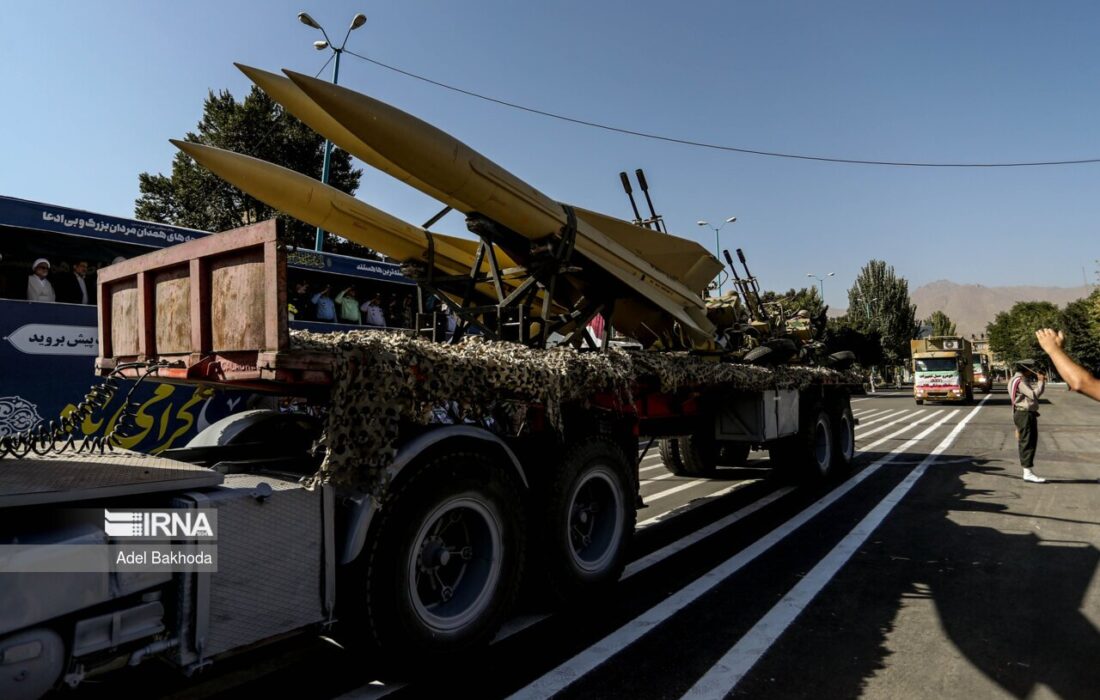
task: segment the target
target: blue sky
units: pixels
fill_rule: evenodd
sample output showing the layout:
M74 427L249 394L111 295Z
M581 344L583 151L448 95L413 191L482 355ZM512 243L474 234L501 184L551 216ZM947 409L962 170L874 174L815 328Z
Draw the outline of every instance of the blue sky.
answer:
M0 121L0 193L123 216L132 215L139 172L169 172L174 149L167 141L195 129L208 89L227 89L240 99L250 85L231 63L317 74L328 56L311 48L320 34L296 21L298 11L309 11L338 42L355 12L365 12L369 22L350 36L348 49L432 79L527 106L633 130L744 148L854 159L933 162L1006 162L1100 158L1100 5L1090 2L727 2L405 0L399 3L329 1L52 2L7 0L0 29L0 63L4 75ZM714 247L714 232L694 222L739 217L720 231L723 247L742 247L765 288L800 287L827 273L826 302L841 308L858 269L871 258L885 259L914 287L939 279L987 285L1077 285L1096 282L1100 164L998 169L895 168L789 160L702 149L621 135L516 111L419 82L345 54L339 83L393 104L451 133L556 199L629 219L630 209L616 173L644 168L656 206L671 231ZM439 209L434 201L367 167L358 197L417 224ZM437 229L463 234L462 217L450 214Z

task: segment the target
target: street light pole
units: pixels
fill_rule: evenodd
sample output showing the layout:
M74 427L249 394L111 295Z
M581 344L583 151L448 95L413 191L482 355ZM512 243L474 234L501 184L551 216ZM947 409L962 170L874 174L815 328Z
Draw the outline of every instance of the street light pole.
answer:
M351 32L365 24L367 18L362 12L355 15L348 29L342 44L338 47L333 46L323 27L318 23L306 12L302 12L297 15L300 22L312 28L320 30L325 39L314 42L314 48L320 51L330 47L335 54L334 67L332 81L334 85L338 84L339 69L341 56ZM330 177L332 144L326 137L323 153L323 162L321 182L327 185ZM325 231L319 225L316 230L315 250L322 251Z
M807 277L810 277L818 280L819 284L819 288L821 299L821 303L824 304L823 278L818 276L811 273L807 273ZM836 274L833 272L829 272L825 277L830 277Z
M731 216L724 220L722 224L717 227L711 227L708 221L704 220L697 221L697 225L713 228L715 232L715 239L716 249L715 256L721 262L721 249L719 235L720 230L727 224L733 223L737 221L737 216ZM723 283L722 276L719 274L718 283L718 295L722 296Z

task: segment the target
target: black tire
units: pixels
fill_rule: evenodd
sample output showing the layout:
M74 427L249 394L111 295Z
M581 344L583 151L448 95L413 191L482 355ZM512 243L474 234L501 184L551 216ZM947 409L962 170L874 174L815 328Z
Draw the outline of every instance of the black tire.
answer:
M922 405L924 404L924 400L920 399L915 399L915 404L918 405Z
M663 463L666 468L676 474L681 475L685 474L682 458L678 441L673 438L667 438L659 440L659 453Z
M677 438L679 454L681 458L682 470L675 472L680 475L705 478L711 477L716 473L719 456L719 444L710 431Z
M557 469L543 501L539 545L548 590L561 602L596 600L619 580L626 563L628 549L636 522L635 496L636 490L629 463L621 448L612 439L597 436L587 438L571 447Z
M845 400L845 406L831 418L834 435L833 446L833 457L831 469L833 474L844 474L851 468L855 455L855 421L850 407Z
M827 357L827 364L831 367L838 370L845 370L850 368L857 360L856 355L851 351L844 350L832 353Z
M747 442L737 442L727 441L722 443L718 453L718 464L722 466L745 466L748 462L749 456L751 449L751 444Z
M525 552L525 523L518 477L476 450L442 454L421 466L386 497L366 548L357 561L353 582L366 590L348 592L362 597L361 605L353 599L349 615L343 615L346 629L362 634L364 622L378 647L394 662L440 660L487 644L506 618L519 591Z
M791 475L800 481L813 482L819 481L831 475L832 471L834 444L834 432L828 415L822 409L809 413L811 419L801 426L797 435L777 441L769 446L769 455L773 468Z

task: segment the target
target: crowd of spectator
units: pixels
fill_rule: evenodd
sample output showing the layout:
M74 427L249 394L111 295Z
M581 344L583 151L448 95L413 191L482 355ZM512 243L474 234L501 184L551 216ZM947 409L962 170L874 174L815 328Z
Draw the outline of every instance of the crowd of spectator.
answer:
M336 291L329 281L300 279L293 283L288 296L288 316L290 320L318 321L384 328L414 329L417 309L413 291L380 291L353 284ZM24 298L31 301L96 305L95 271L125 258L117 257L109 263L97 264L86 259L61 262L55 267L48 258L41 257L34 260L24 286L5 290L0 296L11 298ZM432 297L428 305L431 311L435 301Z
M356 285L350 285L335 292L332 283L323 281L312 284L308 280L300 279L293 283L288 299L288 311L290 320L298 320L339 323L384 328L412 329L415 325L416 306L412 292L382 292L368 289L361 295L362 289Z

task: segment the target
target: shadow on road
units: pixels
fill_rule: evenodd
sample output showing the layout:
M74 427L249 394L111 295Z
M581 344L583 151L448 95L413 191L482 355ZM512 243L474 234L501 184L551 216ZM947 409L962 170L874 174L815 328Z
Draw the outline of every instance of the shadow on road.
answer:
M799 624L810 632L767 659L760 675L775 673L775 657L798 658L787 654L818 654L813 666L832 670L816 693L831 697L855 697L869 692L984 697L991 688L968 669L974 669L1008 695L1024 699L1044 684L1061 698L1097 698L1100 686L1100 632L1082 611L1087 591L1096 572L1100 554L1091 541L1076 534L1089 534L1093 521L1030 514L1023 481L992 490L972 486L1001 473L1001 468L977 461L932 465L887 521L867 541ZM758 676L737 693L769 690L779 696L801 696L802 690L763 683ZM886 683L874 679L880 670L890 667ZM1075 510L1055 509L1063 516ZM935 620L927 615L930 603Z

